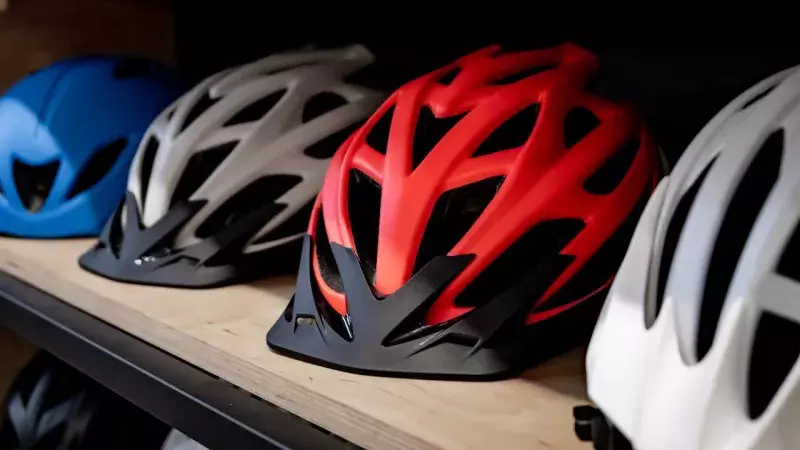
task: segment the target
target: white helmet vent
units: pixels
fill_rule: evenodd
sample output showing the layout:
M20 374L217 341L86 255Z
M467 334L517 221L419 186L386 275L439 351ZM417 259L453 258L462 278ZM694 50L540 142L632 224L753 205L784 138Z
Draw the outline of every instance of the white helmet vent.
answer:
M178 133L185 131L196 119L222 99L221 97L212 98L209 93L205 93L192 107L187 114L181 126L178 131Z
M740 109L743 111L767 96L769 94L777 87L777 83L773 85L768 87L758 94L756 95L745 103L744 103Z
M683 194L672 214L665 234L659 262L656 252L650 267L658 267L658 273L654 295L648 296L645 305L645 326L649 329L655 322L663 304L664 296L671 265L679 240L690 210L699 191L710 170L716 161L716 158L711 160L690 186Z
M170 207L174 206L180 202L188 200L234 150L238 143L237 141L233 141L200 151L191 156L170 200Z
M307 123L314 119L348 104L348 100L342 96L331 92L322 92L315 95L308 100L304 106L302 116L302 122Z
M708 352L713 342L721 312L737 265L749 235L773 187L778 180L784 145L784 129L778 129L767 137L754 157L739 183L729 204L718 233L708 268L699 317L698 332L696 343L696 361L701 361Z
M239 111L232 117L225 122L223 126L230 126L253 122L260 120L278 103L287 91L284 89L270 94L252 103Z

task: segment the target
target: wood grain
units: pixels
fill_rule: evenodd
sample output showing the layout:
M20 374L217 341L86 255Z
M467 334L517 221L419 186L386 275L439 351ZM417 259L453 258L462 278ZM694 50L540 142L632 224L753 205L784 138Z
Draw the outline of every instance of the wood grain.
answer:
M265 344L265 334L282 311L294 288L294 280L290 278L274 279L256 284L201 291L135 286L113 282L82 271L75 262L80 253L90 246L90 241L28 241L3 238L0 242L0 269L34 285L73 305L363 447L379 449L481 449L486 448L509 449L524 448L589 449L577 441L572 432L571 407L585 401L583 352L575 352L530 371L521 379L489 383L422 381L361 376L310 365L272 353Z

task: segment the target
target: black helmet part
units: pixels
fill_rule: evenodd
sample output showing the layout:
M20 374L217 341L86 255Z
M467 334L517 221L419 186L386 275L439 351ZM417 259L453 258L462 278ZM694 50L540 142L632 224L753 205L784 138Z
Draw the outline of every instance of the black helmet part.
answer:
M348 315L343 317L334 311L322 297L312 275L311 262L311 236L305 236L297 290L285 313L267 334L267 343L273 350L316 363L353 372L389 376L447 379L490 380L513 375L534 363L554 356L585 341L589 335L578 330L591 330L591 323L581 324L582 320L594 320L600 302L586 302L533 327L526 327L525 322L530 306L531 293L547 287L534 276L529 277L463 317L437 327L417 327L415 318L472 259L471 255L435 257L400 289L385 299L376 298L353 251L335 243L331 246L348 298ZM542 342L537 351L531 351L529 342ZM557 261L551 261L551 267L564 267Z
M291 271L298 258L300 243L298 239L267 251L245 254L242 249L249 239L266 223L281 211L284 206L276 203L267 203L214 234L189 247L178 249L171 248L172 236L203 206L203 202L185 201L175 204L162 219L149 228L143 229L136 201L132 194L128 193L125 202L110 219L96 244L79 258L79 264L83 269L113 280L132 283L189 288L207 288L254 280L262 277ZM121 227L123 210L125 214L125 228Z
M3 403L3 420L0 426L0 448L23 450L155 450L160 448L169 430L167 426L145 412L81 374L74 369L49 354L42 352L33 358L16 378Z

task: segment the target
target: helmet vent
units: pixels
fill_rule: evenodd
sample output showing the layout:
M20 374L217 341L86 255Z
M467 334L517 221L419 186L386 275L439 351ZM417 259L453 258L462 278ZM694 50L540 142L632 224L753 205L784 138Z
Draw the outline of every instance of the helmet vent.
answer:
M123 242L124 236L124 229L128 224L125 223L127 212L125 202L123 201L121 206L114 214L109 223L109 229L108 240L109 250L117 257L119 257ZM98 248L103 247L104 245L102 238L96 244ZM141 224L135 224L136 226L141 227Z
M343 143L365 123L361 121L344 128L323 138L305 149L304 154L309 157L316 159L327 159L331 158Z
M348 188L348 214L356 252L366 279L371 283L374 283L377 257L379 222L379 213L381 205L381 197L382 191L380 185L365 174L358 170L351 170Z
M221 98L212 99L207 92L189 111L179 131L182 132L188 128L198 117L218 102Z
M325 226L324 215L321 207L318 213L314 238L316 257L321 276L326 285L336 292L340 293L344 293L343 281L334 257Z
M579 142L600 125L600 120L595 114L588 109L583 107L577 107L570 110L565 117L564 124L564 144L567 149L571 148Z
M605 297L605 291L597 292L602 287L609 284L621 264L638 221L650 197L652 187L648 183L637 202L621 226L615 231L577 272L556 292L534 311L540 313L567 305L581 299L587 299L593 294Z
M366 136L366 142L371 148L384 155L387 153L388 140L395 107L393 104L392 106L385 111Z
M238 140L227 143L201 151L193 155L189 160L183 172L183 174L174 191L170 203L170 208L179 202L186 201L192 196L223 162L230 154L238 144Z
M798 224L787 244L778 263L777 272L781 275L794 279L796 281L800 282L800 224Z
M306 103L303 109L302 118L302 122L306 123L329 112L337 109L349 103L346 98L338 94L327 92L321 92L310 98Z
M766 311L761 314L756 330L750 357L747 390L748 411L751 419L756 420L764 412L796 363L800 352L800 324Z
M478 147L472 155L474 157L486 155L521 147L527 142L533 132L538 116L539 108L539 104L532 104L523 109L497 127Z
M679 201L671 217L665 233L662 249L661 259L659 265L656 293L654 300L646 302L645 315L645 324L647 328L652 326L660 312L671 265L678 241L692 205L699 190L716 159L713 159L698 176L693 183L685 192Z
M432 210L415 259L414 274L422 269L429 261L438 256L444 256L456 245L473 226L495 196L504 181L504 177L494 177L447 191L440 195Z
M562 218L537 223L511 245L481 272L456 299L455 304L459 306L479 307L496 297L499 293L523 280L524 277L532 275L532 266L534 275L540 275L537 285L541 287L541 292L531 293L531 308L545 291L558 277L573 259L571 255L560 255L560 251L585 228L584 220L573 218Z
M253 181L225 201L212 213L207 218L196 230L196 236L201 239L212 237L264 205L275 202L294 187L302 182L302 177L295 175L281 175L266 175Z
M141 205L144 210L144 204L146 200L149 183L156 154L160 144L159 140L155 136L149 137L142 156L140 172Z
M96 151L83 168L68 194L66 199L70 199L81 193L86 191L94 186L104 178L112 169L122 153L128 146L128 140L125 138L120 138L108 144Z
M412 172L442 139L467 113L441 118L437 118L428 106L423 106L420 111L417 120L414 134L411 165Z
M48 196L51 190L61 164L57 161L46 164L35 166L25 164L18 160L14 160L13 165L13 174L15 183L19 197L26 209L33 213L39 212L45 203Z
M739 110L744 110L748 108L762 99L771 93L778 85L772 85L753 97L744 104Z
M446 72L439 78L438 82L443 85L447 86L451 85L454 80L458 75L461 71L461 67L456 67L451 69Z
M140 58L128 58L114 66L113 77L118 80L135 78L143 76L149 72L150 64L146 59Z
M258 244L275 241L304 233L308 227L308 223L314 208L315 203L315 199L312 199L299 209L290 217L283 222L274 229L255 240L252 244Z
M247 106L240 110L232 117L225 122L223 126L230 126L258 121L271 111L274 106L279 102L286 92L287 90L283 89L268 95L251 103Z
M586 191L593 194L602 195L608 194L614 191L622 181L632 165L640 147L640 139L637 137L629 140L620 148L594 173L590 177L586 179L583 186Z
M538 66L513 72L513 73L498 78L490 82L490 85L496 86L509 85L546 71L556 68L558 65L546 65L542 66Z
M751 230L767 198L778 178L780 169L784 143L784 130L780 129L768 136L742 177L731 200L719 231L707 271L696 344L697 360L702 360L712 345L722 308L736 267Z

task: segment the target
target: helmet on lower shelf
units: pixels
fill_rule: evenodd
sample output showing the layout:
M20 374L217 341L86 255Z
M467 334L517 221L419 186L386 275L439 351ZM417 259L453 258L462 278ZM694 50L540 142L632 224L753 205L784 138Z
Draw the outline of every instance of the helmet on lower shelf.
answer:
M182 92L176 73L164 66L144 58L121 56L93 56L65 60L35 72L22 79L0 97L0 234L31 238L53 238L98 235L107 220L124 196L126 176L140 140L151 121Z
M97 245L80 258L81 267L108 278L135 283L199 288L229 284L292 271L296 264L301 239L326 169L335 150L380 104L386 95L346 80L350 76L372 64L374 57L364 46L355 45L341 49L307 50L273 55L252 63L220 72L200 83L155 119L146 134L130 170L127 199L110 219Z
M49 354L42 352L35 356L16 378L4 399L0 429L0 449L38 450L138 450L159 449L169 431L169 427L124 399L109 391Z
M800 416L800 367L797 363L800 345L800 183L800 66L777 74L752 87L720 111L694 139L669 176L660 183L645 210L596 327L587 356L588 394L608 420L639 449L800 449L800 429L795 424Z
M196 442L176 429L173 429L169 434L162 447L161 450L208 450L206 447Z
M594 55L569 43L549 50L504 53L498 46L480 50L409 83L393 94L367 123L335 155L314 208L303 250L296 293L282 318L271 328L266 341L275 350L323 364L359 372L420 377L492 378L507 375L588 339L604 292L615 273L635 223L660 174L658 151L632 110L607 101L584 90L598 65Z

